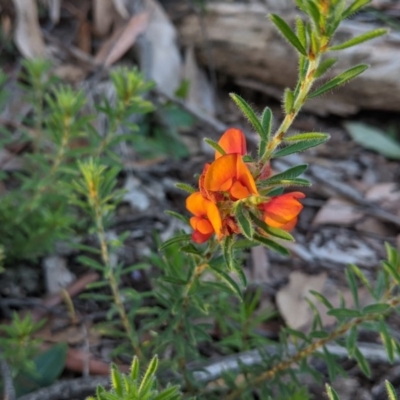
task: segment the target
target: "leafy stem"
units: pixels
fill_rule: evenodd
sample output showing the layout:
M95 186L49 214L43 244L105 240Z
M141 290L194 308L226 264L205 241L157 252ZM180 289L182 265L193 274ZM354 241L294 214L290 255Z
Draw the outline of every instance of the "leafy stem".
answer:
M280 144L304 104L311 89L316 79L315 74L319 65L321 57L321 53L315 56L311 54L308 58L308 67L303 81L300 77L298 84L299 88L297 95L294 100L291 110L287 112L281 124L276 131L271 139L261 160L263 165L265 163L270 159L273 152Z
M232 400L238 398L248 386L256 386L264 381L274 379L278 373L288 370L294 364L298 363L305 358L309 357L322 347L344 335L353 328L358 326L363 323L370 321L375 321L382 318L382 312L365 315L351 319L350 321L342 325L325 337L314 341L304 348L305 349L300 350L291 357L282 361L253 379L248 381L245 385L239 387L228 395L225 400ZM400 296L397 296L386 301L383 304L390 306L389 311L383 314L390 312L392 308L394 308L400 304Z

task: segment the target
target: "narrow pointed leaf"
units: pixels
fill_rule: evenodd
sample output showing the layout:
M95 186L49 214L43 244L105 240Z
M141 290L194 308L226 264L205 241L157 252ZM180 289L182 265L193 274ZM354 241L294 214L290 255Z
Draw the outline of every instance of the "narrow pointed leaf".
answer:
M268 107L266 107L263 112L261 118L262 131L263 133L262 139L263 139L267 142L269 141L272 128L273 116L271 109Z
M165 213L166 214L171 216L175 218L180 220L186 224L189 225L189 218L185 216L174 211L168 210L166 210Z
M216 268L213 268L210 264L210 268L216 273L216 275L220 277L229 288L231 292L235 293L242 301L242 292L240 288L236 282L225 272L220 269Z
M244 204L241 202L239 202L236 207L235 210L235 216L240 229L243 235L247 238L251 240L253 236L254 231L250 217L247 210L244 208Z
M234 265L235 264L233 256L233 245L234 241L233 236L227 236L222 242L222 247L223 255L225 262L227 266L230 271L234 271L235 268Z
M319 78L323 76L326 72L336 64L337 60L337 58L328 58L321 62L315 73L315 78Z
M271 20L278 29L280 32L288 41L290 43L302 54L306 57L307 53L305 49L296 35L286 22L276 14L271 14L270 18Z
M342 19L345 19L349 17L355 13L360 9L371 2L371 0L355 0L342 14Z
M226 153L219 144L211 139L207 138L202 139L211 147L218 152L223 155L227 154Z
M131 366L130 375L131 379L134 380L138 379L139 375L140 367L138 358L135 356L133 359Z
M385 380L385 385L389 400L396 400L398 399L395 388L393 386L388 380Z
M283 179L291 179L296 178L306 171L307 167L308 169L308 164L302 164L290 168L283 172L276 174L269 178L261 181L262 186L267 186L271 184L276 184L276 182L280 182Z
M266 247L276 252L277 253L287 256L290 254L288 250L283 246L277 243L272 240L257 234L253 234L253 239Z
M196 192L196 188L195 190L192 186L182 183L177 183L176 182L175 187L191 194L195 192Z
M294 134L296 135L289 136L284 138L284 141L289 142L296 142L312 140L320 140L327 141L330 137L330 135L325 133L311 132L307 132L309 133Z
M304 48L305 50L307 47L307 38L305 26L303 20L299 17L297 17L296 20L296 33L298 38L300 42Z
M191 235L189 234L180 234L182 235L178 235L168 240L162 244L161 245L158 250L162 250L170 246L175 243L190 241L191 239Z
M292 91L288 88L286 88L284 92L284 107L286 114L290 114L292 110L294 102L294 96Z
M326 383L326 388L327 394L329 398L329 400L340 400L338 395L334 389L330 386L327 384Z
M361 64L350 69L345 71L323 85L315 91L311 93L308 97L310 98L314 98L328 91L332 90L345 83L353 79L362 73L370 67L365 64Z
M327 141L326 137L323 139L317 139L307 140L295 143L287 146L273 153L273 157L276 158L286 156L295 153L304 151L317 146Z
M333 46L328 49L330 51L334 51L341 50L357 45L366 41L371 40L380 36L382 36L388 33L389 32L385 29L381 28L366 33L358 36L340 44Z
M144 375L141 383L139 387L139 395L144 393L146 392L145 388L151 383L154 377L154 375L158 367L158 357L154 356L149 365Z
M354 356L361 370L364 374L365 376L369 378L371 375L370 367L368 362L364 356L358 348L356 348L354 354Z
M231 92L230 96L249 121L257 133L261 136L262 136L263 132L263 130L260 122L257 116L249 104L240 96L236 94L232 93Z

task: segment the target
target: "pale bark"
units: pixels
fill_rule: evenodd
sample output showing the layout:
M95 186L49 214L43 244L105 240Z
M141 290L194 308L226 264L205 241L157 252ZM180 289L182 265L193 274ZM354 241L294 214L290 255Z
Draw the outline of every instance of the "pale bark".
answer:
M209 3L203 22L206 28L207 39L202 33L198 16L189 15L183 19L179 27L182 44L194 44L202 62L207 63L210 50L217 69L234 77L239 84L252 87L275 97L281 97L283 87L293 87L297 78L297 54L280 35L267 17L269 11L278 12L288 21L293 21L297 14L295 10L283 2L276 8L279 3L274 0L265 0L265 6L260 4L222 3ZM334 52L329 55L340 58L338 64L329 72L328 77L332 77L345 69L360 63L370 64L371 68L354 81L333 92L308 102L307 108L319 114L331 113L341 115L353 114L362 109L400 111L400 34L392 32L385 36L339 52ZM373 24L349 20L343 22L338 31L336 40L341 42L375 28Z

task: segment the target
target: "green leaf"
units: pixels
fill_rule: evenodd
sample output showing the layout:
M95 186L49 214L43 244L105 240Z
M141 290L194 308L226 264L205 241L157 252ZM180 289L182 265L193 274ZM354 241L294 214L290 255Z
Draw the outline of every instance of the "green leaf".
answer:
M311 0L308 0L306 3L307 11L309 12L307 12L311 17L314 24L316 28L320 28L321 22L321 15L319 10L315 3Z
M285 256L289 256L290 254L288 250L283 246L279 244L272 240L260 235L256 234L253 235L253 240L274 251L280 254Z
M121 397L123 394L123 387L122 378L121 374L115 364L111 364L111 378L112 386L115 391L117 395Z
M303 20L299 17L297 17L296 20L296 33L298 38L304 49L308 48L307 47L307 38L305 26Z
M252 213L250 213L253 222L267 234L277 238L289 241L294 241L294 239L292 235L283 229L271 227L268 225L263 221L257 218L257 216Z
M351 269L347 268L346 267L345 273L354 301L355 307L358 308L359 308L359 304L358 291L357 284L354 272Z
M175 186L180 189L191 194L195 192L196 192L196 188L195 190L192 186L182 183L176 183Z
M319 66L318 67L315 73L315 78L317 79L323 76L328 70L334 66L338 59L336 58L328 58L324 60L323 60Z
M223 155L227 154L226 153L219 144L211 139L207 138L202 139L209 145L217 152Z
M238 296L242 301L243 297L243 296L240 288L236 282L225 272L220 269L215 267L210 264L210 267L218 277L220 277L229 288L231 292L232 292Z
M286 114L290 114L293 108L294 100L294 95L292 91L288 88L286 88L284 92L284 99L283 104L284 102L284 107Z
M105 266L100 263L97 261L89 257L85 256L80 256L77 258L78 262L79 262L91 268L102 272L105 270Z
M345 71L338 75L334 78L323 85L315 91L309 94L308 98L314 98L326 92L334 89L339 86L344 84L353 79L365 71L369 66L365 64L360 64Z
M302 55L307 56L307 53L305 49L296 35L286 22L276 14L271 14L270 17L271 20L278 29L283 36L288 40L288 42L292 44Z
M154 378L154 375L158 367L158 357L154 356L149 365L142 379L142 381L139 387L138 392L139 390L139 395L147 394L148 389Z
M330 139L330 135L325 133L315 132L308 132L306 133L302 133L289 136L285 137L284 137L283 141L291 143L292 142L301 142L315 140L320 140L321 142L322 143Z
M388 33L387 29L380 28L363 34L349 40L338 45L333 46L328 49L330 51L342 50L359 44L369 40L371 40L380 36L384 35Z
M283 172L276 174L269 178L264 180L260 181L260 183L263 187L271 185L278 183L282 180L284 180L296 178L302 174L308 168L308 164L302 164L290 168Z
M180 234L182 235L178 235L168 240L161 244L161 245L159 248L160 251L170 246L175 243L190 241L191 239L191 235L189 234Z
M355 0L342 14L342 18L340 19L345 19L349 17L355 13L360 9L371 2L371 0Z
M251 240L253 236L254 231L252 223L248 212L245 208L243 202L238 202L235 208L235 216L240 229L243 235L247 238Z
M344 124L345 127L354 141L367 149L375 151L383 155L388 158L393 159L400 160L400 143L389 137L389 135L380 129L372 127L363 123L349 122Z
M333 308L335 309L331 309L326 313L339 319L346 318L354 318L362 316L362 314L360 311L351 309L341 308Z
M383 261L382 264L385 271L400 285L400 275L396 268L391 264L386 261Z
M270 139L272 127L273 117L271 109L268 107L266 107L263 112L261 117L262 135L260 135L260 140L258 152L259 157L261 158L265 152Z
M257 133L262 137L263 135L263 129L261 124L257 116L250 105L240 96L236 94L230 92L230 96L249 121Z
M314 291L315 290L310 290L310 293L315 297L323 304L329 309L333 309L334 308L332 304L330 303L328 299L318 292Z
M391 308L390 305L382 303L378 304L372 304L367 306L363 308L362 313L365 314L382 314L386 312Z
M181 214L171 210L166 210L165 213L166 214L171 216L175 218L180 220L186 224L189 225L189 218Z
M282 186L286 187L291 186L296 186L307 187L311 186L311 184L308 180L300 178L294 178L292 179L282 179L278 181L274 182L269 181L271 182L267 183L271 186L273 185L278 186Z
M177 285L184 286L189 282L186 280L181 278L170 276L163 276L161 279L166 282L171 283Z
M235 267L234 266L235 264L233 254L233 248L234 240L232 235L225 237L221 244L223 253L223 255L224 259L227 266L230 271L234 271Z
M186 245L181 247L180 250L181 251L190 254L194 254L200 256L202 256L202 254L198 249L198 248L191 243L190 243Z
M358 334L357 329L355 326L353 326L348 333L346 339L346 348L348 352L350 357L354 357L355 350L357 346L357 338Z
M38 389L51 385L61 374L65 366L67 352L68 346L64 343L58 343L36 357L35 357L33 361L35 365L35 372L31 373L22 373L15 378L15 386L18 397Z
M327 384L326 383L326 388L327 394L329 398L329 400L340 400L338 395L334 389L330 386Z
M181 397L177 397L179 393L179 387L177 386L172 386L168 388L167 388L160 393L151 399L154 400L168 400L170 399L177 400Z
M140 371L140 366L138 358L135 355L134 357L131 365L130 376L132 380L134 380L138 379Z
M389 399L390 400L398 400L397 395L395 390L391 383L387 380L385 380L385 385Z
M329 139L325 138L321 139L309 139L302 141L297 141L297 143L291 144L287 146L276 151L273 155L274 159L275 158L286 156L295 153L304 151L317 146L327 141Z
M371 375L369 364L365 357L364 356L358 348L356 348L354 354L354 356L361 370L364 374L366 376L369 378Z
M393 340L394 340L389 333L388 328L385 321L381 320L377 323L379 324L379 328L378 330L380 334L381 338L382 341L389 359L390 363L394 362L395 353L395 349L393 344Z

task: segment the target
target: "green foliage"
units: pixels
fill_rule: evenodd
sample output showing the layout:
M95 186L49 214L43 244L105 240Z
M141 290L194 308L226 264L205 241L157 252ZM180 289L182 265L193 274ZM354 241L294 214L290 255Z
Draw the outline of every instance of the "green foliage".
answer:
M23 173L16 173L11 177L16 184L0 196L0 240L5 252L5 263L9 265L19 259L33 259L47 253L51 252L56 241L69 239L74 231L79 233L87 224L87 220L79 217L76 208L71 206L70 201L73 196L73 190L68 183L79 174L79 160L89 156L98 156L108 164L120 166L121 161L113 149L122 140L132 140L136 135L137 126L129 122L132 115L145 114L152 110L152 104L143 99L143 95L151 88L151 84L144 82L143 78L137 70L117 69L110 73L116 95L116 101L112 104L104 98L94 114L88 110L86 97L83 92L61 84L51 77L49 63L42 60L24 61L25 70L23 88L27 94L26 98L33 108L33 118L23 121L26 139L33 141L33 151L22 156L25 167ZM95 129L93 123L97 117L97 113L105 115L109 124L109 128L105 136ZM126 127L130 133L126 135L119 135L120 126ZM5 180L9 175L3 174L0 179ZM13 139L9 132L7 138ZM3 147L8 142L0 143Z
M125 375L121 373L114 364L111 369L111 389L107 391L104 387L99 386L95 397L91 397L87 400L178 400L182 398L178 386L172 386L168 385L165 389L158 389L159 385L155 374L158 367L158 357L153 357L144 373L142 378L140 378L140 373L139 360L135 357L132 364L130 373Z
M12 377L16 391L17 396L21 396L30 392L52 384L59 376L64 368L66 358L67 346L64 344L57 344L40 353L40 348L42 344L41 340L34 337L34 335L39 329L43 327L45 320L38 322L34 322L30 314L26 314L22 319L17 313L14 313L10 324L0 324L0 346L1 356L7 362L11 369ZM2 387L2 383L0 379L0 391Z

